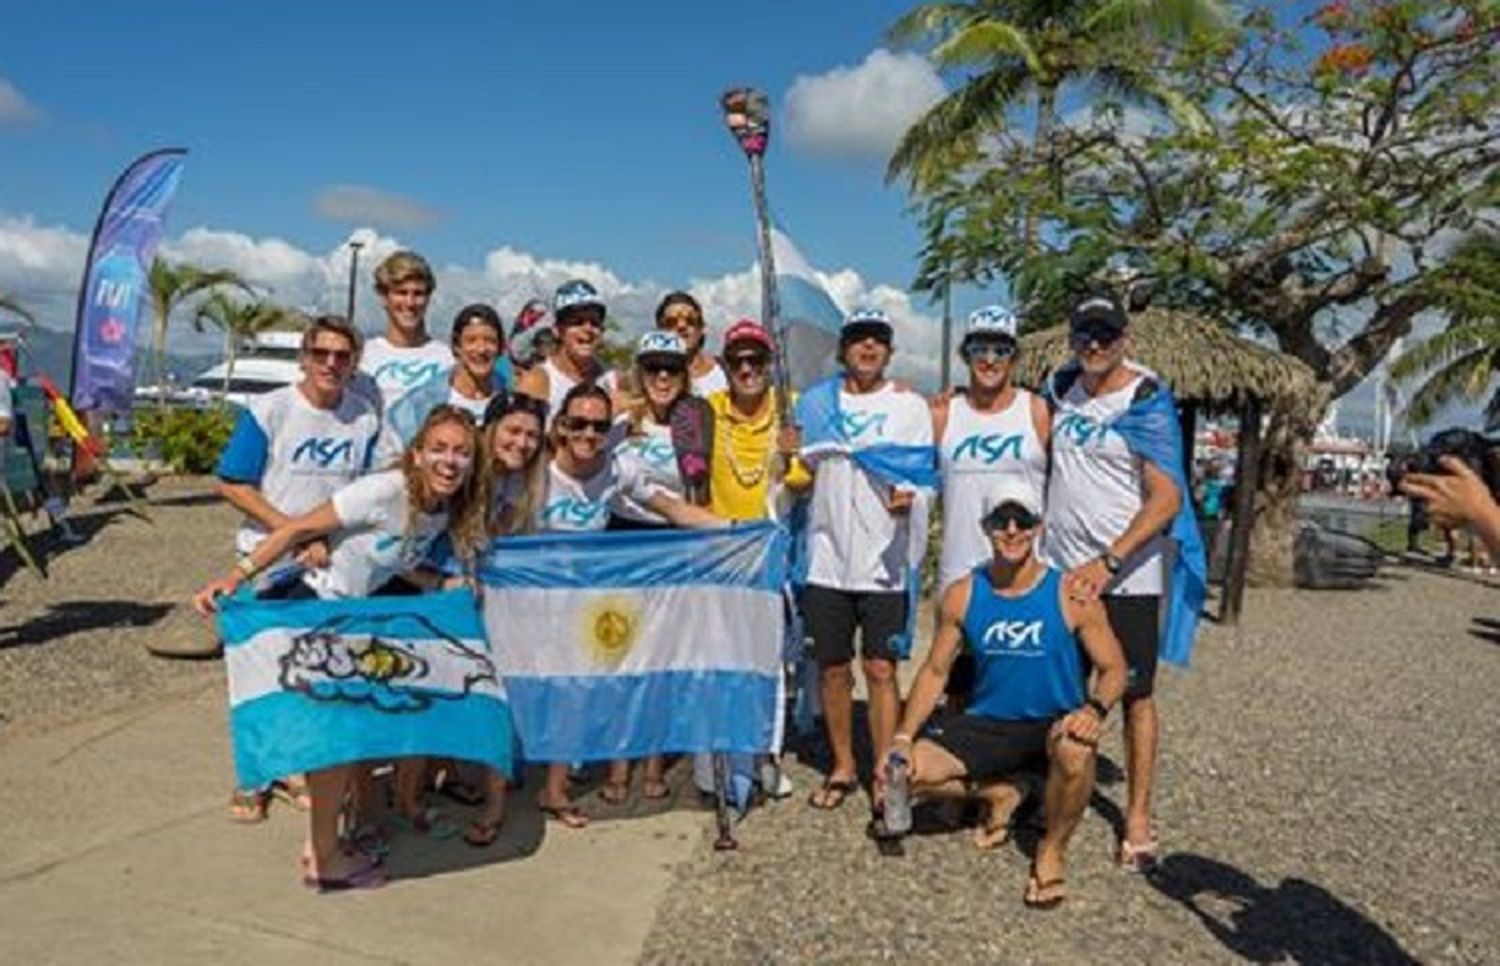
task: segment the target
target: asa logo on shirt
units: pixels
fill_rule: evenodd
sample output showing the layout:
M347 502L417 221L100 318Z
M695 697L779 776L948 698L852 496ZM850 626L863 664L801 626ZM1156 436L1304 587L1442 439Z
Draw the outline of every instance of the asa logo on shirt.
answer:
M443 369L436 361L407 361L391 360L382 364L375 369L373 377L379 385L397 385L408 388L435 378Z
M1041 634L1043 623L1040 619L1027 622L1007 620L999 620L991 623L984 633L981 642L981 649L987 654L1010 654L1018 656L1039 656L1042 650Z
M320 467L326 469L338 462L349 464L354 461L353 440L346 438L340 439L336 437L310 437L305 439L292 451L291 462L294 466L307 462L315 464Z
M1008 456L1019 461L1022 457L1022 446L1023 438L1021 434L1011 434L993 433L991 434L972 434L959 442L953 450L952 459L956 461L966 459L992 464Z
M1054 431L1057 435L1066 439L1075 447L1082 448L1092 445L1099 445L1110 430L1109 426L1080 413L1070 413L1063 416L1057 423Z
M653 468L658 468L675 464L676 456L675 449L669 440L657 439L649 439L633 444L641 459Z
M541 517L544 528L561 529L590 529L602 515L606 507L603 502L581 500L570 497L563 497L544 505Z
M873 412L865 413L844 411L839 414L844 435L851 440L857 439L868 433L876 437L884 438L888 414L881 412Z

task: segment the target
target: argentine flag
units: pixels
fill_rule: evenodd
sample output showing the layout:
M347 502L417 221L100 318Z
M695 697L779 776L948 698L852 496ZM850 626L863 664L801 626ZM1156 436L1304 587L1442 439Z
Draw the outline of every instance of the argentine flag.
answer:
M361 760L430 755L479 762L509 774L513 736L504 696L472 592L461 590L420 596L298 601L259 601L241 597L222 599L219 620L229 685L231 735L239 787L255 788L287 775Z
M773 224L771 235L781 319L786 338L786 356L791 384L800 391L837 368L837 349L844 313L820 282L817 273L781 228Z
M787 538L783 529L768 523L716 530L552 534L504 539L493 544L482 565L485 621L524 753L532 761L586 761L693 752L756 752L779 749L781 738L783 615L781 591L786 578Z

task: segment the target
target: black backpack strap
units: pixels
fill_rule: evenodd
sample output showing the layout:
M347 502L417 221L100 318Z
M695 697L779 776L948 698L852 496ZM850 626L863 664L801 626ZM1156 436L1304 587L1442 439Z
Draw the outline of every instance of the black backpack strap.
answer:
M1151 399L1161 391L1161 384L1153 377L1147 376L1142 378L1135 391L1132 398L1132 403L1136 403Z

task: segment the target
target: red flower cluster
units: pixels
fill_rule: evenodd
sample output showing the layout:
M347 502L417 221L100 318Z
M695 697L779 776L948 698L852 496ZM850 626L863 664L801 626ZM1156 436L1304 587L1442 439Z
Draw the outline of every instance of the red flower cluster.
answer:
M1319 58L1316 69L1322 73L1339 73L1357 75L1364 73L1370 66L1373 61L1373 53L1370 48L1361 44L1345 44L1332 47Z

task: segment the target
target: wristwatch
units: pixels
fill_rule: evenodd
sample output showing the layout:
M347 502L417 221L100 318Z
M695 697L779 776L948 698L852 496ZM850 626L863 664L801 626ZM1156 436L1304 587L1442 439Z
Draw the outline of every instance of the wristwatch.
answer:
M1109 712L1109 708L1095 698L1090 697L1085 700L1085 705L1095 711L1100 721L1103 722L1108 716Z
M1118 574L1122 568L1124 561L1119 557L1111 553L1106 551L1101 558L1108 572L1112 575Z

